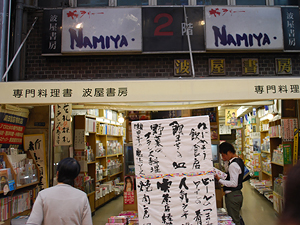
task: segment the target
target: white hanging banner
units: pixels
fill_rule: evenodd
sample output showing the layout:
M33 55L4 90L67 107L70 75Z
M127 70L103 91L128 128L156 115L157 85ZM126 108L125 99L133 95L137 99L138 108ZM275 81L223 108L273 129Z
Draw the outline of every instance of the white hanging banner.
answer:
M132 130L136 177L139 219L139 224L188 224L192 225L201 224L218 224L217 215L213 169L211 146L210 125L208 116L200 116L196 117L190 117L158 120L138 121L132 122Z
M54 130L55 128L54 135L54 140L55 146L67 146L72 145L71 121L72 104L56 104L55 107L55 117Z

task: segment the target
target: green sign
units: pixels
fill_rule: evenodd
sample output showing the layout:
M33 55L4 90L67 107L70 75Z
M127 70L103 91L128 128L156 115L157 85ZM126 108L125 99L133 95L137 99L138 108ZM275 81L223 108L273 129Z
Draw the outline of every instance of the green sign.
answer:
M292 153L291 144L283 144L283 148L284 160L284 164L292 164Z

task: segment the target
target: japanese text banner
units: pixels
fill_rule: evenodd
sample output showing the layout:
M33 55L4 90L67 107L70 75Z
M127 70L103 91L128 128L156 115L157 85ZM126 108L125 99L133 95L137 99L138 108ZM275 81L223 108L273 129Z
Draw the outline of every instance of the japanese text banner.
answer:
M135 162L135 167L137 182L137 192L140 224L217 224L217 219L215 195L211 147L209 116L202 116L200 117L192 117L132 122L132 131Z

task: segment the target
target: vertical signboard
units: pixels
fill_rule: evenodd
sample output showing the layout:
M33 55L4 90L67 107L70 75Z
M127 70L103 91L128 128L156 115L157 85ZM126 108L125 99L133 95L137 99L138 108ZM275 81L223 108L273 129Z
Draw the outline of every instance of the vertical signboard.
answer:
M206 33L206 49L209 50L283 50L283 41L281 13L280 7L246 7L224 6L206 6L205 9Z
M40 182L39 184L43 190L48 187L47 170L46 150L45 145L45 138L44 134L32 134L30 135L24 135L24 149L25 151L29 151L32 156L35 160L37 164L40 171Z
M45 9L43 12L43 26L42 31L43 35L42 46L42 53L45 54L60 54L61 52L61 42L62 14L62 10L60 9L50 9L52 10Z
M284 50L300 50L300 24L299 7L283 7L281 8L282 16L282 21L284 40Z
M157 120L137 121L132 122L133 147L135 160L135 164L139 219L139 224L218 224L217 217L212 157L209 116L199 116L197 117L189 117Z
M203 11L203 7L186 7L187 19L187 24L185 24L184 9L183 7L142 7L143 23L143 52L158 52L162 51L166 52L189 51L188 42L186 32L189 32L191 42L191 46L193 51L205 51L204 38L204 28Z
M72 145L71 125L71 118L72 104L56 104L55 107L55 111L54 140L55 146L68 146Z
M141 39L141 8L67 8L63 10L62 44L62 53L107 52L141 52L142 48Z

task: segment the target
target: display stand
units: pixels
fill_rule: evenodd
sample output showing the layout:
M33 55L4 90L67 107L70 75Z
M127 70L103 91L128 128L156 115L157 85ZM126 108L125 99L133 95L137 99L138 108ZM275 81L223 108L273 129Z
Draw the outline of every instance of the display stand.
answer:
M9 191L6 196L3 191L0 191L0 198L11 197L11 198L15 195L19 193L21 193L25 191L32 191L32 193L31 200L32 200L31 204L33 204L36 196L37 196L37 192L36 189L39 183L40 177L40 172L36 163L36 162L31 155L30 152L27 152L27 158L32 159L33 159L33 163L34 163L37 170L37 181L35 182L20 186L16 187L15 186L15 190ZM3 156L3 158L6 164L6 168L10 168L11 170L12 175L16 183L17 178L17 174L15 173L13 168L6 154L4 153L0 153L0 156ZM4 225L10 225L12 219L18 216L26 215L30 215L31 209L28 209L15 215L4 221L2 221ZM9 212L12 212L12 208L13 206L11 201L8 207L9 207Z

